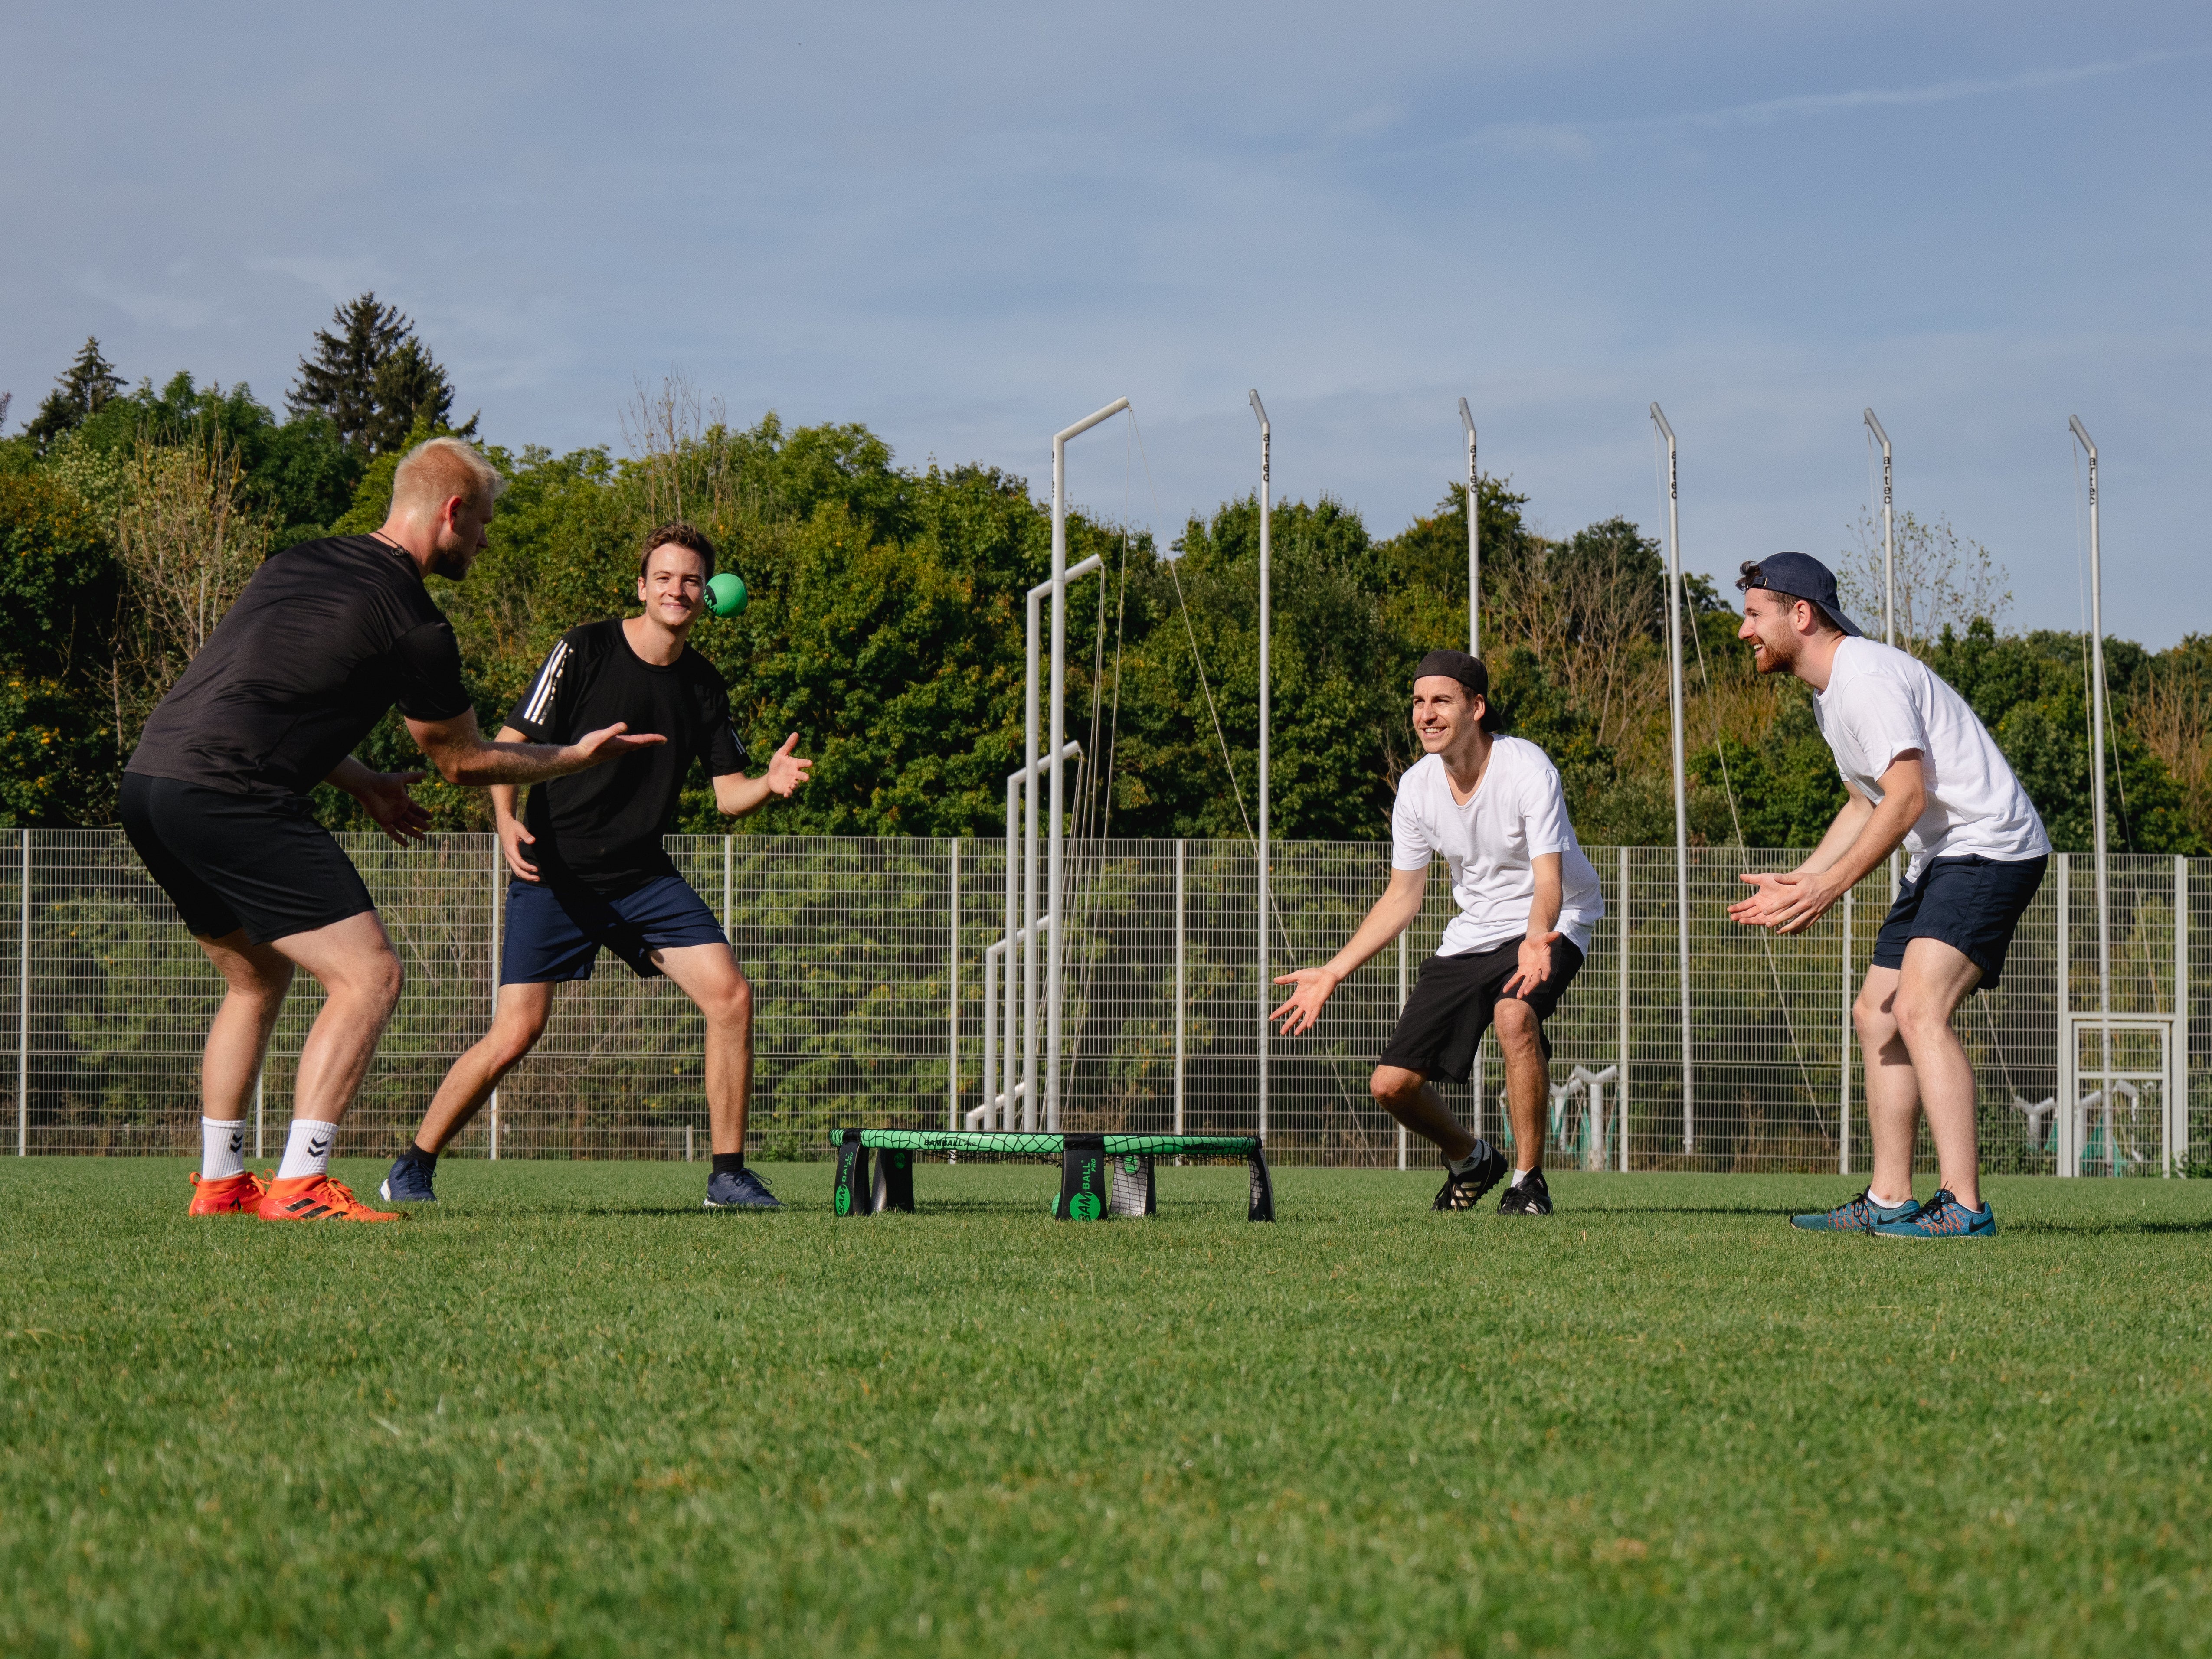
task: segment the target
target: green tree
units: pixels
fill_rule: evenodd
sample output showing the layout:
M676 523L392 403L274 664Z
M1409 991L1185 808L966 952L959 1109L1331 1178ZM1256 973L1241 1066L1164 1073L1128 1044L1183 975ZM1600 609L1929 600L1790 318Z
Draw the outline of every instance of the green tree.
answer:
M100 410L122 390L123 383L102 353L96 337L89 336L70 366L58 378L56 384L27 427L26 435L41 454L58 438L71 432Z
M416 335L410 319L370 292L335 308L332 329L316 331L314 351L300 360L298 376L286 402L293 416L320 415L331 421L343 442L375 456L399 448L417 423L438 429L447 425L453 400L449 378Z

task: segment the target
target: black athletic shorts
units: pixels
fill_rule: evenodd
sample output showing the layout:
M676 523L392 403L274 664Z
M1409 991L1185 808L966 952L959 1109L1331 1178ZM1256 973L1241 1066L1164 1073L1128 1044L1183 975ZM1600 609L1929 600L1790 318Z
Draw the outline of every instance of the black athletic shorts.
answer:
M234 795L176 780L125 772L120 790L119 813L125 833L149 873L172 899L183 923L194 935L216 939L242 928L257 945L318 929L375 908L365 884L331 834L315 821L303 796Z
M580 887L511 881L507 891L500 972L501 984L581 981L591 978L600 948L612 950L640 978L661 976L652 959L654 951L727 942L721 924L687 882L673 875L658 878L621 897L609 899Z
M1468 1082L1481 1037L1491 1024L1502 987L1517 971L1521 940L1517 938L1489 949L1451 956L1434 955L1427 960L1378 1063L1463 1084ZM1526 1002L1540 1021L1540 1038L1547 1059L1552 1047L1540 1028L1584 962L1581 951L1564 935L1551 944L1551 976L1541 984L1513 1000Z
M2039 889L2049 861L2044 856L2020 861L1997 861L1979 855L1929 860L1917 878L1905 882L1880 931L1872 958L1874 966L1900 969L1908 941L1923 936L1940 940L1964 954L1983 971L1977 990L1996 990L2014 931Z

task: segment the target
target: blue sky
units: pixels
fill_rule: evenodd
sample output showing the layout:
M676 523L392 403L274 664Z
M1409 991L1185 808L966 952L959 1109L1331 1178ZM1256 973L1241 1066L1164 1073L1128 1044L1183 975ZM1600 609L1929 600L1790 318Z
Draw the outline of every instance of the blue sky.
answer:
M1617 512L1658 524L1648 403L1662 403L1681 441L1685 564L1712 572L1782 546L1835 554L1869 494L1861 408L1875 406L1896 444L1899 503L1987 544L2010 570L2017 625L2079 626L2078 524L2066 417L2079 413L2102 448L2107 627L2155 647L2212 627L2211 454L2212 12L2181 5L1562 3L1519 5L966 7L11 5L0 65L10 154L0 178L0 375L19 423L88 332L128 374L246 379L273 403L334 302L371 287L411 313L497 441L620 445L619 410L637 378L681 370L738 420L865 421L908 462L983 460L1046 481L1050 432L1120 394L1136 404L1150 479L1118 427L1081 441L1070 469L1078 501L1164 528L1252 487L1257 451L1247 387L1268 402L1282 493L1334 493L1386 534L1435 502L1458 467L1457 397L1475 407L1486 469L1511 477L1553 532Z

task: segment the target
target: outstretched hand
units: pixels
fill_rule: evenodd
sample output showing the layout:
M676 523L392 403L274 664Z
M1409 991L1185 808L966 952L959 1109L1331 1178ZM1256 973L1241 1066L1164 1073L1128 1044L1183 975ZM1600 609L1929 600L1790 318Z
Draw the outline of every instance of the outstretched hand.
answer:
M356 796L381 831L397 845L404 846L425 840L431 823L427 809L411 798L409 788L428 774L420 770L398 772L373 772L355 789Z
M1754 888L1754 893L1729 906L1729 917L1741 924L1765 928L1780 935L1798 933L1814 925L1840 897L1844 888L1832 884L1826 873L1796 874L1745 873L1738 879Z
M787 799L809 780L813 762L811 759L796 756L793 752L799 735L794 730L772 755L764 775L764 780L771 792Z
M629 735L626 723L617 724L588 734L571 746L576 753L596 764L610 761L666 742L665 736L650 734Z
M1279 1034L1287 1036L1300 1035L1314 1027L1326 1002L1340 982L1337 977L1326 968L1299 969L1274 979L1273 984L1296 986L1291 996L1267 1016L1270 1022L1279 1021Z

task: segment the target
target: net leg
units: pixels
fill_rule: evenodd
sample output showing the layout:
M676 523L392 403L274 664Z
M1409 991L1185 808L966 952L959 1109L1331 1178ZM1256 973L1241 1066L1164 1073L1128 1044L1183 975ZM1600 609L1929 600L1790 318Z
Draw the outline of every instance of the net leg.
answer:
M1063 1140L1063 1183L1053 1212L1056 1219L1084 1220L1103 1220L1109 1213L1109 1177L1103 1135L1067 1134Z
M1275 1219L1273 1202L1271 1177L1262 1147L1255 1144L1249 1158L1249 1190L1247 1221L1258 1222L1273 1222Z
M1153 1158L1148 1155L1123 1155L1112 1159L1110 1214L1116 1217L1150 1217L1157 1214L1157 1205Z
M872 1200L869 1154L861 1140L860 1129L845 1129L839 1138L836 1179L833 1190L833 1213L840 1217L870 1214Z
M912 1214L915 1209L913 1180L914 1153L909 1150L884 1150L877 1153L871 1195L872 1208L878 1214L890 1209Z

